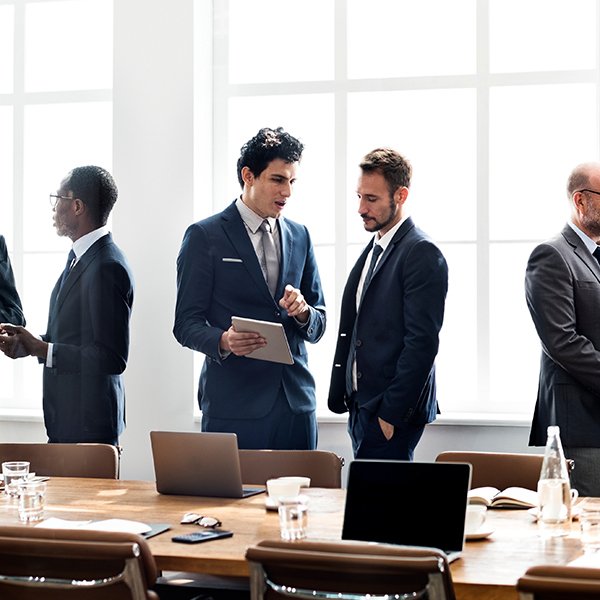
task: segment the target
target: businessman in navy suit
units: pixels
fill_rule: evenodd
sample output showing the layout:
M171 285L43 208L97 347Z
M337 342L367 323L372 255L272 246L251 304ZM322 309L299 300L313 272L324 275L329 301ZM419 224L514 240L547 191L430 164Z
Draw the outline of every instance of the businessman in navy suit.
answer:
M330 410L337 413L349 412L348 429L356 458L412 460L414 451L426 424L436 419L437 409L434 361L438 350L439 331L442 325L448 281L447 264L438 247L413 223L405 205L409 192L412 172L411 164L393 149L379 148L366 155L360 165L361 173L358 183L359 212L366 230L376 234L364 250L350 274L342 298L340 324L328 402Z
M600 162L582 163L574 169L568 178L566 190L570 208L570 219L559 234L537 246L532 252L527 265L525 281L526 301L542 345L538 392L529 443L532 447L546 445L548 426L558 425L566 457L575 461L575 467L571 473L571 484L583 496L600 497L600 245Z
M202 431L236 432L239 448L315 449L317 444L315 382L308 368L306 342L315 343L323 336L326 320L324 299L311 241L306 227L281 217L290 196L304 145L283 130L265 128L243 146L237 168L242 195L222 212L190 226L185 234L177 262L178 282L174 335L182 345L205 354L205 360L200 377L198 397L202 415ZM291 365L249 358L249 354L267 343L259 334L236 331L232 324L232 316L236 316L283 324L294 361Z
M4 322L24 326L25 320L22 309L20 298L17 291L13 272L4 237L0 235L0 323Z
M129 344L129 323L133 300L133 277L125 256L113 241L105 223L117 199L117 188L111 175L101 167L89 166L74 169L64 178L56 195L50 195L54 210L54 224L58 235L68 237L74 242L66 266L51 295L47 332L40 339L22 327L4 324L0 328L0 349L13 358L34 355L44 364L43 385L43 402L45 425L50 442L75 443L81 442L117 444L125 425L125 395L122 376L127 363Z

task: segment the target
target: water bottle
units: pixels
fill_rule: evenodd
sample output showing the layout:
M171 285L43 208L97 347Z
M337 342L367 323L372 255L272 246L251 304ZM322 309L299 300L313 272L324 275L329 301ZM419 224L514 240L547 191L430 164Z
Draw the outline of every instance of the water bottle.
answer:
M539 532L542 537L555 537L566 536L571 533L571 494L569 478L558 426L549 426L547 430L547 441L538 487L538 522Z

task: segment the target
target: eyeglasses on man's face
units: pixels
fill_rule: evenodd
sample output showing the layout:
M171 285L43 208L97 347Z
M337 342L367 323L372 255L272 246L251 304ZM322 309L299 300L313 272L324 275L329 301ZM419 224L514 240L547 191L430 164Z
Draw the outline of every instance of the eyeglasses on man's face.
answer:
M181 524L196 524L206 528L213 528L218 527L222 525L221 521L213 517L204 516L194 513L186 513L181 520Z
M581 189L583 190L579 190L576 192L574 193L579 193L588 192L593 194L600 195L600 192L592 190L586 189Z
M60 199L65 199L71 200L75 199L68 196L64 196L55 194L50 194L49 197L50 203L53 208L55 207Z

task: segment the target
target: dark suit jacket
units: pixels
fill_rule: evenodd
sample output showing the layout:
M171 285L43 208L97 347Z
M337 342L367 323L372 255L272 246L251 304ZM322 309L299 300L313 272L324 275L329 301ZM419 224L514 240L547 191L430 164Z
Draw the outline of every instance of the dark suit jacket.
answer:
M276 300L271 296L256 254L235 202L222 212L190 226L185 234L178 258L178 289L174 331L175 338L184 346L205 354L206 358L200 377L198 397L201 409L208 417L243 419L262 418L271 410L281 385L295 414L313 411L316 405L314 380L308 368L305 341L315 343L322 337L325 329L325 304L311 240L305 227L281 217L278 222L281 235L281 265ZM222 333L230 327L232 315L283 324L294 360L293 366L231 355L222 360L219 353L219 341ZM288 284L300 289L310 307L310 317L307 327L302 327L277 304Z
M367 246L349 275L342 300L339 334L332 373L328 404L332 412L341 413L346 411L345 373L354 322L358 317L358 328L356 354L358 381L358 389L355 395L357 406L365 408L401 430L410 423L423 424L434 421L437 411L434 361L437 354L448 282L448 271L446 261L437 246L408 218L400 227L379 260L370 283L365 292L358 316L356 312L356 291L364 265L372 243Z
M7 249L4 237L0 235L0 323L7 323L24 326L25 321L19 296L17 292L13 273L10 260L8 256Z
M126 258L108 234L95 242L83 255L69 273L59 293L60 277L51 295L47 332L43 337L44 341L53 343L53 368L44 367L43 388L43 403L46 428L49 437L83 442L87 440L117 437L124 429L124 407L125 395L122 375L126 367L129 345L129 323L134 294L133 277Z
M542 351L538 394L530 438L530 445L541 446L546 445L548 425L559 425L562 443L568 447L600 447L600 266L576 233L567 224L559 235L535 248L528 261L525 282L527 303L542 345Z

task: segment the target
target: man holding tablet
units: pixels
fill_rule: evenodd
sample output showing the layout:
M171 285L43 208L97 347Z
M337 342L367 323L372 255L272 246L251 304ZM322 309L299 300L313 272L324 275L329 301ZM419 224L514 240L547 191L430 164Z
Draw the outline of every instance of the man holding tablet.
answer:
M317 439L315 384L308 367L305 342L315 343L323 336L326 320L324 299L311 241L306 227L281 217L291 194L304 144L280 129L263 129L242 147L237 169L242 195L222 212L190 226L185 234L178 258L178 288L174 332L176 339L184 346L203 353L206 357L200 377L198 397L202 415L202 430L237 433L239 448L316 449ZM292 364L269 360L252 360L247 357L267 344L267 340L256 332L236 330L232 324L233 316L282 324L293 360Z

